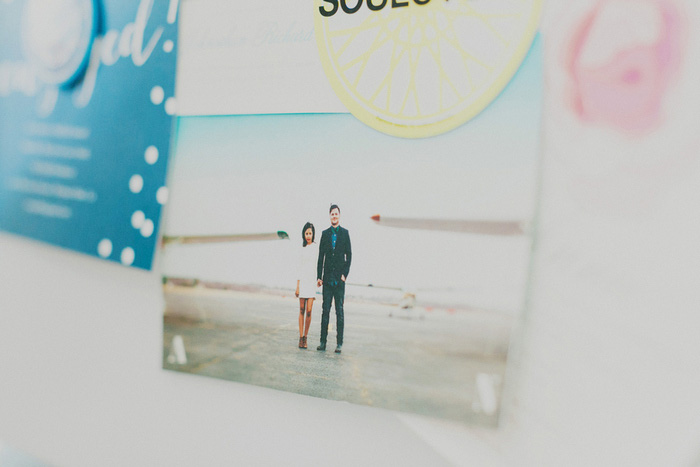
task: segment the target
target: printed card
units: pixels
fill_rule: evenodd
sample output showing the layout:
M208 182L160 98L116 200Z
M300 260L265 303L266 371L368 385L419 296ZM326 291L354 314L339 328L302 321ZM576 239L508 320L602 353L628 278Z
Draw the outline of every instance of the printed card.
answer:
M178 1L59 0L48 2L40 0L7 0L0 3L0 166L0 229L138 268L151 269L161 209L168 196L165 180L176 103L174 97Z

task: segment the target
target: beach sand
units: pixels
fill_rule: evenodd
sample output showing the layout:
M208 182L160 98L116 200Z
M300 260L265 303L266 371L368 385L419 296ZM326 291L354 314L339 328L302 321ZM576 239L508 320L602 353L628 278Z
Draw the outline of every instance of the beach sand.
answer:
M298 350L298 300L293 296L247 291L224 290L166 284L164 288L166 304L164 319L163 367L167 369L251 384L295 393L489 426L496 426L499 411L488 399L500 399L513 318L505 314L478 310L462 311L416 308L404 310L394 306L346 300L343 354L335 354L335 312L331 311L327 351L316 351L319 341L321 314L321 298L315 300L307 350ZM182 365L167 361L175 335L183 337L188 362Z

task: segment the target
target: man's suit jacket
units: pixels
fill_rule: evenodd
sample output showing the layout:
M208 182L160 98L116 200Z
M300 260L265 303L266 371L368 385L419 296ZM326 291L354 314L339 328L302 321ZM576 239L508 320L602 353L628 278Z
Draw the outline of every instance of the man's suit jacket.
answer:
M350 239L348 230L339 226L335 249L332 248L331 228L323 230L319 246L319 253L317 269L317 279L321 279L325 282L340 281L342 276L348 277L352 256Z

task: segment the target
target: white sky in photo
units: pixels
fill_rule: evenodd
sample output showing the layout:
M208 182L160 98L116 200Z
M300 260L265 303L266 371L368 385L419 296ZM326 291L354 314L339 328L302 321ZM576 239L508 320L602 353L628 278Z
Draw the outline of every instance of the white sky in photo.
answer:
M498 100L474 120L442 136L417 140L394 138L370 129L348 114L319 114L180 118L171 180L171 193L164 229L165 235L201 235L287 231L291 241L280 241L166 246L162 270L169 276L294 288L296 258L301 247L301 229L307 220L315 224L319 240L321 231L329 226L328 209L332 202L341 206L341 224L350 231L354 257L348 282L400 287L419 292L419 297L448 304L460 304L512 311L518 310L523 298L530 244L527 237L490 237L457 233L396 229L375 225L370 216L458 219L532 220L535 204L541 100L540 53L530 58Z

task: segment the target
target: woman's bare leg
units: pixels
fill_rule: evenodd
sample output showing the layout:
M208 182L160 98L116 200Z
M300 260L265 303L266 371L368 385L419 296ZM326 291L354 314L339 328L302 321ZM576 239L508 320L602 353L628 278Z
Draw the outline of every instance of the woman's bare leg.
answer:
M314 298L309 298L306 302L306 312L305 327L303 336L305 337L307 336L311 321L313 302L314 302Z
M302 337L306 334L303 334L304 318L304 314L305 312L307 299L303 298L299 299L300 312L298 320L299 324L299 336Z

